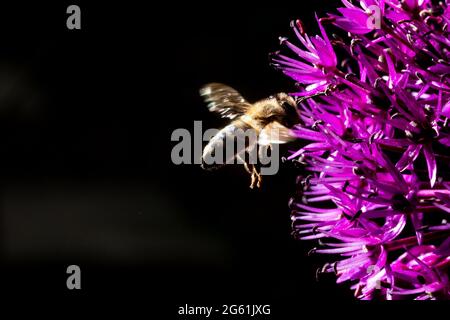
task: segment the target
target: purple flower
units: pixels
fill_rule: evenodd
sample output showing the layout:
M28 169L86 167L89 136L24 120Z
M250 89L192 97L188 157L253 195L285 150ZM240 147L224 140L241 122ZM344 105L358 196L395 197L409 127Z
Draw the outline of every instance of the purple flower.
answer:
M372 6L376 5L376 1L372 0L366 0L360 1L360 7L355 6L346 0L342 0L343 5L344 4L345 8L340 8L336 9L341 13L341 16L333 14L330 14L330 17L334 19L334 24L340 28L346 31L350 32L354 34L365 34L371 32L376 24L374 20L380 18L374 15L382 12L373 12Z
M300 21L298 20L290 24L296 35L303 47L302 49L292 43L286 38L280 38L280 42L285 45L296 55L299 60L294 59L280 53L274 60L276 66L282 67L283 72L297 81L302 84L308 85L306 91L313 93L324 89L332 78L331 74L336 67L337 59L332 46L328 37L319 20L319 26L321 31L322 37L318 36L310 37L303 32L303 27Z
M424 0L360 0L359 5L343 0L344 7L336 10L341 14L331 14L325 19L318 19L321 36L309 37L300 22L291 23L302 47L298 47L283 37L282 42L291 53L278 52L273 59L277 67L299 84L299 90L291 94L298 96L302 125L293 130L298 138L306 142L300 150L292 150L288 159L303 164L306 173L298 178L298 191L291 200L293 234L297 239L319 241L310 253L327 254L337 258L318 269L318 274L329 272L337 274L337 282L350 281L356 297L363 299L450 299L450 286L448 280L448 268L450 261L450 225L447 221L450 210L450 183L448 179L450 136L450 39L447 29L450 13L447 3ZM344 39L337 36L330 40L324 28L326 21L349 33ZM378 7L382 17L378 29L371 28L367 19L371 19L374 6ZM335 52L342 52L339 64Z
M406 296L415 296L415 300L423 300L443 298L448 298L448 280L447 269L450 263L450 259L448 252L444 255L440 254L440 250L435 248L435 246L430 245L428 246L415 246L409 249L392 263L389 272L379 276L380 280L384 278L391 277L399 280L397 286L389 293L392 299L400 299Z

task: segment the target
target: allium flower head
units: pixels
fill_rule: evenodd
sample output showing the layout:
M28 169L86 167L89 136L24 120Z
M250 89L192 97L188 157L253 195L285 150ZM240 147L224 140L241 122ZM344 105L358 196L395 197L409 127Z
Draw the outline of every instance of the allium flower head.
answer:
M293 22L295 41L283 37L281 43L287 48L275 54L274 62L277 67L296 82L299 89L292 94L298 96L302 124L294 130L298 138L306 141L302 149L293 151L288 159L302 163L307 173L299 177L297 194L291 199L293 233L298 239L319 241L311 253L329 254L333 260L318 270L318 274L329 272L336 273L338 282L350 281L356 297L363 299L450 299L448 268L450 261L450 225L447 221L450 210L449 158L450 136L449 124L450 112L450 37L448 31L450 14L448 1L414 0L364 0L351 2L343 0L343 6L318 22L320 36L309 37L300 21ZM378 29L371 28L367 19L372 19L374 5L381 15ZM338 28L346 32L329 37L326 30Z

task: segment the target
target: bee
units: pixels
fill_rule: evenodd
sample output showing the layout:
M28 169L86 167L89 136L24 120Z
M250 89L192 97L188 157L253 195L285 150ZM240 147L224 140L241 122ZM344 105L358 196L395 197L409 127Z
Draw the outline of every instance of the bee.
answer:
M259 148L259 152L266 152L271 149L272 144L279 144L288 142L295 139L291 129L300 122L296 101L292 97L285 93L279 93L254 103L250 103L236 90L226 85L219 83L210 83L201 88L200 93L207 105L209 111L218 113L223 117L232 121L217 133L208 143L203 151L202 158L202 168L207 170L219 168L223 164L206 164L205 157L210 156L214 153L217 148L222 148L225 144L226 139L234 139L238 132L242 132L242 130L253 129L257 136L256 141L241 146L241 150L235 150L232 160L237 158L243 163L246 170L251 175L251 181L250 188L261 187L262 177L257 164L251 163L245 159L245 153L252 151L256 148Z

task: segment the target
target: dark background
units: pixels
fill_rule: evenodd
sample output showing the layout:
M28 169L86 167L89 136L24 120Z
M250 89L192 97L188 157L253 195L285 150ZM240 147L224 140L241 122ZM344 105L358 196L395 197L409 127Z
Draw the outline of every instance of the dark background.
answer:
M121 3L75 1L81 8L82 30L66 30L66 8L70 3L0 5L0 174L1 288L12 293L55 293L70 297L114 296L118 299L141 296L151 306L165 306L167 314L173 314L178 306L187 303L285 304L298 311L323 302L352 301L352 294L346 285L335 286L333 276L315 279L315 271L326 259L306 256L314 242L300 243L291 237L288 201L295 191L295 169L283 165L278 176L265 178L262 190L253 191L248 188L249 178L243 168L231 166L216 172L206 172L196 165L174 166L171 161L171 132L178 127L193 130L194 120L203 120L204 129L221 127L224 121L209 113L198 95L199 86L209 82L224 82L238 89L251 101L277 92L293 90L292 82L270 66L268 54L279 49L278 36L294 37L289 26L290 19L302 18L309 32L318 31L313 19L314 11L323 16L330 1L254 3L230 2L180 4L173 2L145 6L139 1ZM82 273L82 291L75 292L66 289L66 267L71 264L80 265Z

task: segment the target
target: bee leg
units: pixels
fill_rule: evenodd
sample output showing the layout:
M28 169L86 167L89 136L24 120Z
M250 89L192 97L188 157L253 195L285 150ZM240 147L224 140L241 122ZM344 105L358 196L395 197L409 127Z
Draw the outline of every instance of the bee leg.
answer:
M244 159L242 156L238 155L238 159L241 160L244 165L245 170L251 175L251 181L250 188L253 189L256 181L256 177L254 176L255 168L253 164L251 164L244 160Z
M261 174L259 173L255 166L254 168L254 173L253 173L255 177L256 183L257 188L261 188L262 178Z
M254 164L251 164L246 161L243 160L244 167L247 172L251 175L251 179L250 188L253 190L256 184L257 188L260 188L261 184L262 178L258 170ZM240 159L242 160L241 156Z
M246 171L250 174L254 173L253 172L253 169L250 168L251 165L249 163L245 162L244 163L244 167Z
M247 171L251 176L251 181L250 188L253 189L255 185L256 184L259 189L259 184L258 173L254 165L250 164L247 163L247 161L244 165Z
M250 164L246 164L246 168L249 173L250 173L251 177L251 181L250 188L254 190L255 184L257 188L261 188L261 184L262 178L255 165Z
M251 180L250 189L254 189L254 188L256 181L256 177L253 173L251 176Z

